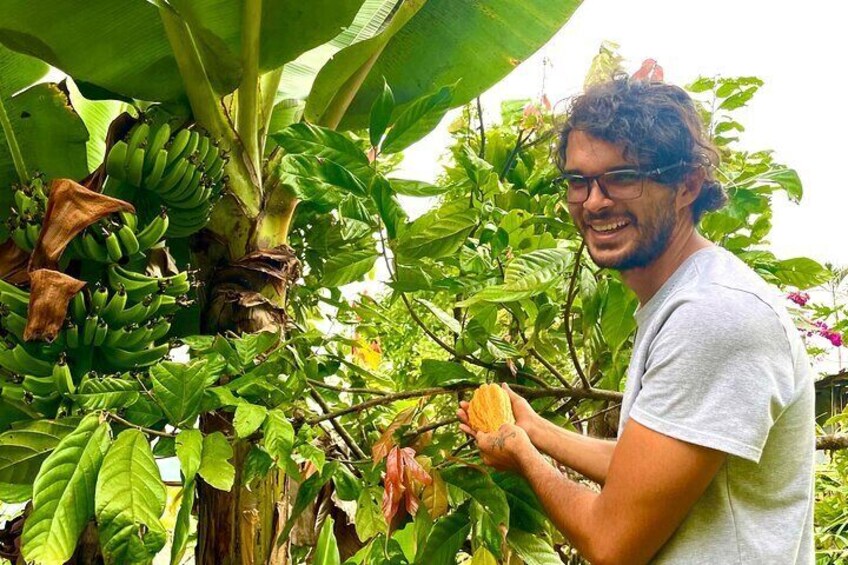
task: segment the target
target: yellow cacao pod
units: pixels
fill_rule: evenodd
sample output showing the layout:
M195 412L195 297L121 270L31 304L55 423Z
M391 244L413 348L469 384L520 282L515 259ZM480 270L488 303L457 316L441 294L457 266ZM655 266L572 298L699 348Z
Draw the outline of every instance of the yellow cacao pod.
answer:
M475 391L469 405L468 413L470 424L475 430L487 432L497 431L501 425L507 423L514 425L515 421L509 397L505 390L496 384L484 384Z

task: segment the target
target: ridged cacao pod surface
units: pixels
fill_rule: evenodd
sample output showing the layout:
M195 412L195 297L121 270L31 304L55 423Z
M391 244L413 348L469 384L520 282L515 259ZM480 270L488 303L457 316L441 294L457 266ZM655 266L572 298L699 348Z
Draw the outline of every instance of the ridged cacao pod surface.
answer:
M515 420L511 406L511 402L505 390L496 384L483 384L475 391L469 405L468 413L471 426L477 431L492 432L497 431L504 423L514 424Z

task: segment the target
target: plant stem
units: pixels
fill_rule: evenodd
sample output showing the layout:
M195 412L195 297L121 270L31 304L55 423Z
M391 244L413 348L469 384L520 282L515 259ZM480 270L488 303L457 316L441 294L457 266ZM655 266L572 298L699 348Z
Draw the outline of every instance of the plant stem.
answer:
M386 44L385 41L369 58L341 87L325 111L318 124L332 129L336 129L340 123L351 103L368 75L385 48Z
M175 438L178 436L172 433L164 432L148 428L135 424L134 424L115 414L110 412L104 412L106 418L127 426L138 430L146 434L166 438Z
M241 53L242 75L238 91L237 123L236 130L241 141L244 160L252 170L254 183L261 191L262 183L260 146L265 145L259 141L259 121L261 117L261 102L259 98L259 64L262 0L245 0L242 15Z
M169 8L162 7L159 11L165 31L172 48L195 120L220 142L224 150L240 154L240 146L232 126L226 115L221 99L214 90L205 69L190 30L186 22ZM259 213L261 201L261 192L258 185L254 184L251 173L242 159L234 158L229 161L225 168L229 177L228 188L247 217L255 218Z
M333 428L339 436L352 452L360 459L364 459L366 455L356 442L338 422L334 417L330 421ZM326 414L332 411L318 392L311 387L311 396Z
M264 153L266 143L273 111L275 104L276 95L280 82L283 70L282 66L267 73L263 74L260 79L261 114L259 118L262 124L259 134L260 156Z
M0 96L0 125L5 137L6 143L8 147L19 179L22 184L28 184L30 180L17 139L5 108L2 98Z

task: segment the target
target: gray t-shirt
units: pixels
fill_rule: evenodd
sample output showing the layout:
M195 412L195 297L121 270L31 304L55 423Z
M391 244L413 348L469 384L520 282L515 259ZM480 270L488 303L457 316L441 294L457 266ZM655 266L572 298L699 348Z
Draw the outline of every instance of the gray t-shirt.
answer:
M709 564L806 565L814 563L813 528L814 451L815 446L813 373L801 338L783 304L785 299L739 259L721 247L708 247L691 255L649 301L636 310L638 329L627 378L618 433L620 437L629 418L653 430L677 439L728 453L726 462L676 531L651 562L662 564Z

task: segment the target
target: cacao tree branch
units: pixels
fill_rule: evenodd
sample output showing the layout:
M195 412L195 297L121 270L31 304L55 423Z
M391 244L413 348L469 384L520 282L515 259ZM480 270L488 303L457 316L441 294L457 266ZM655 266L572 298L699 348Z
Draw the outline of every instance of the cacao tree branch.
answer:
M345 387L332 385L313 379L307 379L305 380L310 384L317 387L339 392L343 392L375 395L382 396L389 394L388 392L374 389L365 388Z
M458 418L454 417L445 419L420 427L413 431L408 432L404 434L403 439L408 440L412 439L420 435L439 428L459 422Z
M0 126L5 137L6 143L9 149L15 169L19 179L22 184L28 184L30 179L18 142L1 97L0 98Z
M329 419L363 411L367 409L405 399L428 397L445 394L452 394L477 389L477 384L452 387L433 387L422 389L392 393L322 415L307 419L305 423L313 425ZM511 385L512 389L519 393L525 398L530 399L550 397L591 399L621 401L623 395L618 392L599 389L572 389L560 388L538 389L521 385Z
M338 422L335 418L331 418L330 422L335 431L344 442L358 458L363 459L367 456L366 455L356 442ZM321 396L314 388L311 387L311 396L326 414L332 411L330 408Z
M848 448L848 434L833 434L829 435L824 435L816 437L816 450L839 450Z
M591 385L586 376L578 359L574 343L571 322L571 313L574 297L574 291L577 277L580 267L582 253L585 246L585 240L582 240L575 257L574 267L571 274L567 296L567 300L563 314L566 332L565 333L569 352L572 362L584 388L591 389Z

